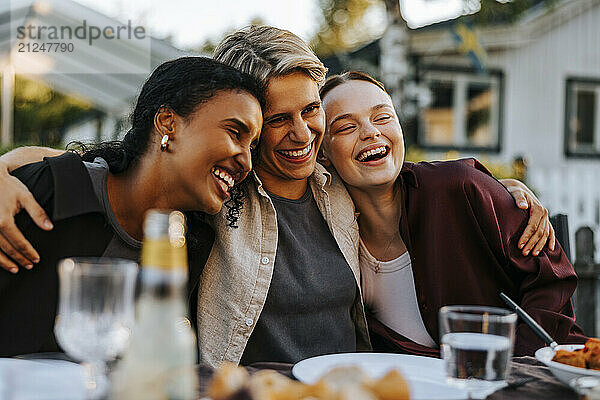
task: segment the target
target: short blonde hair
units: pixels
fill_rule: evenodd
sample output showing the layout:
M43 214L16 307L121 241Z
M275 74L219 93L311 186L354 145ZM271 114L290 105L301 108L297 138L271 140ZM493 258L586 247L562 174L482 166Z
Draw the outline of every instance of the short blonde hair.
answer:
M213 55L214 59L234 67L259 79L264 85L268 84L269 79L299 71L305 73L312 79L320 85L325 79L327 69L305 42L292 32L270 26L251 26L234 32L226 37L216 48Z

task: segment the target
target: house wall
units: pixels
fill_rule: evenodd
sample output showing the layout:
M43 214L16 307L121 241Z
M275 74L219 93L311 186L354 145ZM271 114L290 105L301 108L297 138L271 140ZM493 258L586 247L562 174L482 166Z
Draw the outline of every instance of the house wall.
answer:
M564 144L565 136L565 122L566 80L570 77L591 78L600 79L600 6L561 24L538 37L526 45L492 58L493 62L498 64L505 72L506 103L504 121L505 125L503 150L499 158L507 162L519 154L525 155L529 162L529 182L551 213L568 213L571 235L571 244L574 245L574 233L581 226L595 227L597 250L596 258L600 260L600 158L592 159L569 158L565 154ZM596 115L596 123L600 123L600 115ZM556 19L565 18L559 15Z
M522 155L528 160L528 182L551 213L566 213L569 217L572 251L574 255L574 233L580 226L590 226L595 230L596 244L596 259L600 263L600 158L570 158L565 155L564 142L566 79L572 77L600 79L600 3L575 17L577 7L590 2L574 0L570 5L568 12L558 10L540 26L532 30L533 36L519 39L513 47L500 51L490 51L488 67L501 69L504 73L504 89L502 146L499 154L477 154L461 153L460 156L477 156L496 162L509 163L517 156ZM463 65L468 61L463 57L438 57L427 57L437 64ZM429 157L441 157L440 153L431 153ZM600 115L596 115L596 123L600 123Z
M493 56L492 61L504 70L506 78L505 126L506 130L502 158L506 159L517 153L529 153L531 168L553 168L567 165L579 165L600 168L600 160L584 160L578 161L566 158L564 154L564 132L566 79L571 76L600 79L600 6L590 11L578 16L536 38L527 45Z

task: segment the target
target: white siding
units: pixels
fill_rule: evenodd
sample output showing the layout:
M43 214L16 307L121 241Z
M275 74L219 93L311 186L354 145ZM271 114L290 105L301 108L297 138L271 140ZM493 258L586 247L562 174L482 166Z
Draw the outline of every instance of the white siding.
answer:
M568 213L572 246L574 246L574 233L580 227L586 225L594 228L596 236L596 258L600 261L600 159L572 159L564 156L564 140L566 81L567 77L576 77L600 79L600 6L558 26L525 46L507 52L495 59L506 73L505 90L504 143L501 157L502 161L510 161L516 154L524 154L529 162L530 185L537 191L541 200L552 213Z
M520 153L527 154L532 169L564 167L571 162L564 157L564 132L566 79L571 76L600 79L600 6L590 12L583 14L548 32L527 45L493 57L494 63L505 71L505 126L502 159L508 160ZM588 166L600 168L600 161L595 161Z
M572 250L574 256L574 233L580 226L590 226L595 230L596 242L596 260L600 263L600 159L579 159L567 158L564 153L564 139L566 80L570 77L600 79L600 1L593 9L567 21L567 15L552 17L537 38L519 38L518 46L490 53L488 67L502 70L505 74L504 88L502 148L499 155L487 154L483 157L491 161L509 163L518 155L524 155L528 161L529 183L551 214L560 212L568 214ZM430 56L437 64L464 64L465 58ZM478 154L461 153L460 156L482 156ZM573 0L574 7L585 3ZM430 157L435 158L443 155L432 153ZM600 116L597 117L596 123L600 123Z

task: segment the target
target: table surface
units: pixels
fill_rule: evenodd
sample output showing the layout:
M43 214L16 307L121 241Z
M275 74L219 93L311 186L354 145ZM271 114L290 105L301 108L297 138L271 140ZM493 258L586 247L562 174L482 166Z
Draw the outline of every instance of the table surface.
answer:
M530 379L526 384L513 388L505 388L489 396L487 400L535 400L539 399L552 400L578 400L578 395L556 379L548 368L532 357L515 357L511 363L511 373L508 381L509 385L514 382L518 382L524 379ZM293 365L280 363L258 363L246 368L252 373L262 369L272 369L292 378L291 370ZM214 371L211 367L201 364L198 368L198 372L200 379L201 397L205 396L205 391L212 375Z

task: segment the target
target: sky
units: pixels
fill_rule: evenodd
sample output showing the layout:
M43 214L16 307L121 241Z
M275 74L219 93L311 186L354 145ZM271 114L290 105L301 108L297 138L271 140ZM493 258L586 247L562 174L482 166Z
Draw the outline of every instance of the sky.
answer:
M207 40L220 41L226 32L248 25L254 18L260 18L264 23L289 30L307 41L318 31L321 20L317 0L169 0L75 0L123 22L128 20L148 28L152 35L159 38L171 37L174 44L182 48L198 47ZM416 27L446 19L455 17L461 13L463 0L401 0L403 14L410 27ZM385 28L385 17L383 12L373 14L369 20L376 30Z

